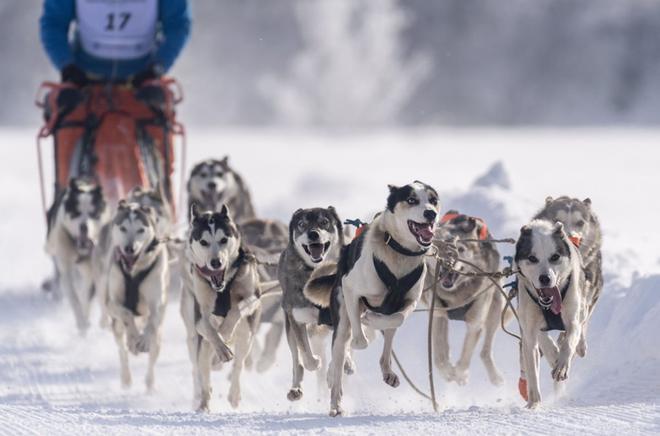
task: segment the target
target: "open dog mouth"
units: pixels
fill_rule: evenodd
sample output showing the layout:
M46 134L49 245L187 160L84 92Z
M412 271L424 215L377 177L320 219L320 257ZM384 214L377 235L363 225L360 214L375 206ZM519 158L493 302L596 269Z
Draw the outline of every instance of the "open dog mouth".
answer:
M558 287L554 287L546 288L542 288L536 289L541 306L547 309L548 308L556 315L560 314L562 309L562 298Z
M76 241L75 246L76 244L76 250L79 256L83 257L85 256L89 256L94 248L94 244L92 240L87 237L79 237Z
M458 273L455 271L450 271L445 274L442 279L441 284L443 288L447 289L451 289L455 284L458 277Z
M225 286L224 278L225 276L225 269L215 270L216 269L211 269L205 266L201 267L197 266L199 272L209 283L213 289L217 292L219 292L223 290Z
M311 259L314 263L318 263L322 261L326 253L330 246L330 242L329 241L325 243L314 243L307 245L303 244L303 248L308 255L309 255Z
M418 223L408 219L408 226L410 231L416 239L419 244L425 247L431 245L434 234L434 225L431 223Z
M124 271L128 272L132 271L136 263L138 258L138 254L128 254L119 249L118 250L118 254L119 260Z

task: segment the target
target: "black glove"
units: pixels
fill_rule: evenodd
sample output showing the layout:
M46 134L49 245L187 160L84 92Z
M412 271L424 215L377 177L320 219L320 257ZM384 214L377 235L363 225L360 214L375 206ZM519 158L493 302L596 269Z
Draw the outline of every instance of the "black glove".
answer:
M163 73L163 69L159 65L153 64L147 68L139 73L135 74L131 82L133 87L137 88L141 87L144 83L148 81L157 79L161 77Z
M74 64L69 64L62 69L61 74L61 81L74 84L80 87L85 86L89 81L88 77L84 71Z

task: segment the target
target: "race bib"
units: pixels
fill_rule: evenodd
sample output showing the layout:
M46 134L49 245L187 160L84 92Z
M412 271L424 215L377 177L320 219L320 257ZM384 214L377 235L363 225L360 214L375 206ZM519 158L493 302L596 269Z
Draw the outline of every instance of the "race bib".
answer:
M158 15L158 0L76 0L76 12L79 37L83 48L87 53L100 58L121 60L141 58L153 51L155 44Z

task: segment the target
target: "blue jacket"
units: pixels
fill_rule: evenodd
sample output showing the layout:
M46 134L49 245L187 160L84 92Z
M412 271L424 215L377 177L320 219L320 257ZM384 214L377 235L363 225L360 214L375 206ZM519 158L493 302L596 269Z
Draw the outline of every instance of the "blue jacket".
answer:
M127 60L121 60L103 59L90 55L83 50L76 34L71 42L68 37L70 25L76 20L76 0L44 0L43 14L40 20L40 38L43 46L53 64L60 70L66 66L73 63L88 73L110 79L125 79L145 69L154 63L166 71L171 68L188 39L191 26L191 18L189 5L187 0L159 0L159 17L161 41L154 52L144 58Z

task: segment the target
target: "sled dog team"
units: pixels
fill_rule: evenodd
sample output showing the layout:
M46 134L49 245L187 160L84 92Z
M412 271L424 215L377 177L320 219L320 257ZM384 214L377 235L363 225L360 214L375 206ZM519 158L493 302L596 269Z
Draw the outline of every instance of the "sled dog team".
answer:
M102 324L112 329L119 352L121 386L128 387L132 382L128 354L147 353L149 361L145 382L148 390L154 387L154 368L160 351L162 323L170 289L181 286L180 311L187 333L187 346L192 366L194 408L208 412L211 395L211 371L232 362L228 400L236 408L241 400L240 378L244 366L254 364L259 372L272 366L283 331L292 355L292 381L286 397L293 402L303 397L302 381L305 371L315 371L330 389L330 416L341 415L344 379L357 371L351 350L366 348L380 330L384 340L380 364L383 382L395 388L401 383L391 364L394 335L421 300L428 306L434 298L433 360L444 380L467 384L470 361L482 333L484 340L480 355L492 384L504 383L493 359L492 344L501 323L509 322L513 314L505 309L505 298L487 277L464 275L474 269L459 261L450 269L432 257L434 241L449 241L457 247L457 256L485 271L497 271L501 257L484 220L451 210L443 214L436 189L418 180L404 186L389 186L384 208L370 223L355 229L343 223L333 206L297 209L288 224L256 217L247 185L226 159L202 161L193 168L187 186L189 205L188 229L184 241L173 238L174 222L170 207L159 192L136 188L111 211L98 184L75 178L55 200L48 214L47 251L55 260L58 285L71 304L78 329L84 334L90 324L90 306L95 293L102 306ZM543 209L519 232L513 265L517 275L517 307L522 333L520 390L530 409L540 405L539 360L545 357L558 387L568 378L573 358L587 355L587 325L602 288L600 225L591 208L590 199L547 198ZM461 356L454 365L449 359L448 320L461 320L467 325ZM263 344L258 344L254 338L261 325L270 325ZM555 329L561 331L556 341L549 333Z

